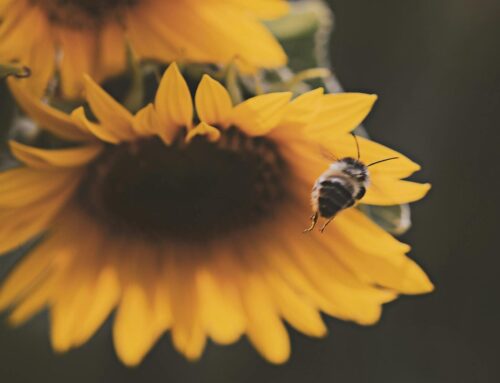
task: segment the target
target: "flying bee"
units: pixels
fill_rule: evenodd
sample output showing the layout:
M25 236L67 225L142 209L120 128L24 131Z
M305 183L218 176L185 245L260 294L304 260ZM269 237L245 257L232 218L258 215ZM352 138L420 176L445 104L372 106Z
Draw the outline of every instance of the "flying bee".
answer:
M310 227L303 231L306 233L312 231L315 227L320 216L327 219L319 231L323 232L327 226L339 212L352 206L358 201L362 199L370 182L369 172L368 168L374 165L387 161L396 159L399 157L392 157L381 160L365 165L360 159L360 150L358 141L356 136L352 134L356 143L357 151L357 159L351 157L347 157L333 161L328 168L316 181L313 187L311 195L311 203L313 211Z

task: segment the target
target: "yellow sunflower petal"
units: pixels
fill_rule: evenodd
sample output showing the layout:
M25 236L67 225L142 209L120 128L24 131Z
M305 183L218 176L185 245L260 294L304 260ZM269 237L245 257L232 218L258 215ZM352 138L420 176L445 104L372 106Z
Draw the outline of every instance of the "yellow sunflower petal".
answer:
M203 122L202 121L199 125L189 131L188 132L185 139L188 144L197 136L205 136L209 142L215 142L219 140L221 136L220 130Z
M318 337L322 337L326 335L327 329L317 309L309 302L298 294L284 281L279 276L268 274L267 280L280 312L284 318L295 328L299 331L309 336Z
M304 93L289 103L284 117L280 125L281 129L277 129L276 133L281 130L285 134L291 132L297 134L296 129L304 126L310 124L316 114L320 108L322 100L324 96L324 88L317 88L317 89Z
M290 342L288 334L276 310L275 305L271 300L267 289L259 278L255 276L248 276L244 282L244 286L241 287L241 292L246 313L248 326L247 333L250 340L259 352L270 362L277 364L281 364L288 360L290 353Z
M336 281L331 276L325 275L325 266L312 259L307 266L298 261L287 252L273 253L269 260L276 266L275 272L279 272L286 281L300 293L307 297L322 311L332 316L346 320L353 320L361 324L373 324L379 319L381 312L381 304L394 298L394 294L382 292L378 293L375 289L371 289L367 286L363 289L354 289Z
M107 130L112 131L114 135L122 140L130 140L136 138L136 136L132 128L132 114L116 101L87 75L84 75L85 85L86 97L93 112L99 121L105 128Z
M155 108L158 114L160 120L166 131L174 132L170 135L174 136L178 131L180 127L191 127L193 118L193 106L190 92L188 86L177 65L173 62L166 71L160 83L155 100Z
M209 62L221 64L226 64L236 59L244 64L242 68L254 71L260 67L278 67L286 64L287 58L282 48L267 28L258 21L250 12L226 2L158 1L153 1L128 13L127 18L128 33L132 42L140 55L162 61ZM213 45L214 40L219 43Z
M137 114L133 118L133 122L132 126L136 133L140 136L149 136L155 134L159 128L159 120L155 110L153 104L149 104L137 112Z
M403 253L383 254L377 253L371 254L359 251L350 243L347 238L325 238L324 241L330 241L332 246L335 242L335 256L341 258L345 264L349 265L356 273L368 283L379 285L396 291L403 294L420 294L427 293L433 290L433 285L426 274L416 263Z
M82 97L83 83L83 75L88 74L95 76L97 68L97 54L98 34L97 30L89 30L84 33L78 29L62 27L54 28L61 51L63 53L60 65L61 83L61 88L65 97L73 99Z
M377 205L394 205L407 203L417 201L423 198L427 194L431 187L428 183L424 184L396 179L380 175L376 177L372 177L372 184L367 189L367 191L361 202L366 204Z
M352 257L354 258L358 268L364 271L369 275L371 282L394 290L403 294L423 294L428 293L434 290L434 286L427 275L419 265L405 255L401 254L385 257L378 257L362 253L358 256Z
M125 288L117 313L113 328L113 334L115 347L118 355L123 362L129 366L134 366L140 363L155 342L161 334L153 324L151 312L151 304L144 290L139 285L132 285Z
M10 324L14 326L20 326L50 303L50 299L54 292L59 287L55 278L50 278L45 280L40 284L21 301L13 310L8 319Z
M174 130L169 129L165 129L164 124L160 120L160 118L153 104L150 104L143 108L134 116L133 127L136 132L139 136L147 136L158 135L163 141L167 145L171 145L175 138L178 132L178 129Z
M89 269L87 268L76 273L74 267L67 269L65 273L61 273L60 285L66 288L54 293L50 310L51 328L51 343L54 350L60 353L68 351L72 346L79 320L79 313L85 309L85 304L90 294L91 286L94 281Z
M51 338L54 349L59 352L63 352L73 347L78 347L89 339L108 316L119 300L121 292L115 268L99 262L89 261L88 254L97 254L101 261L109 255L110 247L103 247L104 239L99 229L93 225L82 225L81 219L78 224L86 234L85 243L70 247L68 246L69 238L73 240L71 244L78 243L73 237L78 228L73 225L77 222L70 222L75 218L68 214L60 224L65 225L63 230L53 230L54 235L63 239L63 262L56 263L60 277L59 286L64 286L64 289L59 289L52 299L51 319L52 318Z
M202 317L208 333L214 341L220 344L229 344L234 342L240 337L244 330L245 326L245 320L238 294L235 286L221 286L216 276L207 270L201 270L197 277L197 284L199 292L201 308L199 313Z
M76 173L73 178L68 181L67 185L56 194L22 208L4 210L0 209L0 254L14 249L27 241L46 229L48 225L59 211L63 205L73 193L80 179L80 174Z
M23 296L47 276L47 273L55 257L55 255L61 243L49 237L48 239L36 247L32 252L19 262L19 263L3 282L0 291L0 309L4 309L15 302L19 298Z
M2 33L4 29L10 29L10 24L14 24L19 19L22 14L22 12L26 10L26 5L21 2L17 2L10 0L0 2L0 15L4 20L0 26L0 30Z
M11 140L9 143L12 153L16 158L24 163L31 168L38 169L70 168L75 167L79 167L85 165L97 157L103 149L102 145L98 144L68 149L48 150L31 147Z
M74 340L74 345L78 346L85 343L93 335L106 319L119 301L120 288L116 274L111 268L105 268L100 274L95 285L90 292L90 298L85 306L85 312L80 316L78 328Z
M204 75L196 93L195 100L197 113L201 121L211 125L218 125L225 127L230 116L233 105L228 91L218 82L214 80L208 75Z
M42 208L34 209L32 208L28 211L24 210L17 212L15 216L12 214L8 215L0 213L0 218L4 221L0 226L0 253L5 253L15 249L45 230L56 213L54 210L60 208L60 204L53 206L49 206L49 209Z
M156 288L152 294L154 297L154 321L157 328L166 330L171 328L173 319L171 307L169 299L169 292L168 281L160 277L160 278L156 277L157 281Z
M80 221L80 226L85 232L85 243L79 245L67 246L68 234L57 230L56 235L63 238L66 243L66 251L62 253L64 262L58 261L56 270L60 276L58 283L65 288L56 292L52 299L51 322L51 339L54 349L59 352L63 352L77 346L90 337L101 323L118 300L117 282L109 268L98 262L89 262L88 254L98 254L102 257L102 252L103 237L96 227L89 225L82 226ZM96 291L101 286L107 286L111 291ZM113 306L109 307L109 298L114 298L112 302ZM70 238L75 233L70 233ZM74 227L69 231L75 231ZM102 283L107 281L108 285Z
M0 185L3 185L0 189L0 209L23 207L35 202L40 201L65 189L66 185L74 180L75 176L71 171L55 172L43 172L32 169L24 168L16 168L0 173Z
M381 313L381 305L394 299L397 295L393 292L371 286L364 283L352 271L347 268L336 258L332 254L332 249L323 245L321 238L328 233L322 234L316 231L302 236L289 236L289 232L301 232L303 228L299 206L289 213L289 217L282 222L280 230L276 229L270 238L273 238L272 247L277 251L281 251L282 256L297 267L297 273L301 273L314 289L313 293L316 299L316 303L322 311L339 318L354 321L360 324L367 325L375 323L379 320ZM280 274L287 278L287 274ZM335 220L331 225L336 224Z
M53 40L49 38L44 38L42 37L46 31L45 26L40 32L40 36L35 44L32 44L32 48L29 59L26 60L26 63L30 68L32 72L30 78L26 80L27 87L33 94L33 96L39 97L43 96L47 88L47 85L53 76L55 68L55 60L48 60L47 57L56 57L56 48Z
M341 93L339 94L330 94L323 97L321 109L309 126L307 132L308 134L320 137L330 137L333 135L350 132L358 126L366 117L372 108L378 96L358 93Z
M170 297L173 318L172 335L172 340L175 348L190 360L196 360L200 357L206 342L206 335L201 323L201 319L199 313L199 297L196 290L196 285L194 277L196 270L190 270L191 266L183 265L177 262L173 261L169 263L168 275L171 282Z
M165 22L161 20L161 15L153 15L148 8L139 7L131 12L127 12L126 17L127 33L130 43L138 57L159 58L166 62L171 62L179 59L182 55L179 47L166 40L163 30L168 27Z
M0 57L5 61L16 61L28 66L32 69L32 76L22 82L34 97L41 97L45 91L46 87L52 76L55 65L55 47L53 39L47 38L50 33L50 26L43 12L37 7L28 6L25 1L11 1L3 16L0 31ZM21 45L19 41L19 36L23 37Z
M12 39L12 34L14 34L16 27L26 22L25 18L27 18L29 22L33 22L33 17L38 18L40 12L28 8L24 2L16 1L5 1L0 2L0 11L2 19L2 23L0 25L0 33L1 41L0 45L2 50L6 50L3 46L6 40Z
M381 311L381 304L394 299L395 294L364 285L357 278L355 274L348 271L336 259L332 257L328 249L323 249L309 242L309 246L315 246L315 257L307 257L308 254L298 249L291 254L307 277L311 279L316 286L321 295L325 298L325 302L318 302L323 310L329 314L345 320L350 320L363 325L369 325L375 323L380 319ZM314 232L312 236L317 236L322 235Z
M87 130L96 137L103 141L108 143L117 144L121 141L120 136L116 134L115 130L109 130L105 127L99 124L92 122L86 117L84 107L80 107L72 112L71 117L75 123L76 123L83 129Z
M16 100L24 111L32 118L44 128L56 135L64 139L79 142L93 140L94 138L92 135L79 128L69 116L62 112L43 103L29 94L29 92L20 85L18 80L11 78L8 81L10 88Z
M100 36L98 44L98 57L99 61L97 66L96 75L96 80L100 80L123 71L126 67L127 58L126 49L126 42L124 38L124 31L123 26L116 23L107 23L102 28L100 32Z
M273 93L254 97L236 106L233 110L233 115L231 120L232 124L236 126L250 136L260 136L268 134L271 131L281 122L286 112L288 103L292 95L290 92L284 92L280 93Z
M223 44L219 49L224 50L222 57L215 62L227 62L236 58L244 64L240 69L245 69L265 67L275 68L285 65L287 61L287 56L280 45L265 26L242 13L241 10L232 9L219 2L214 2L205 9L199 8L196 13L200 13L200 19L216 26L209 29L206 36L200 36L198 39L200 45L206 42L208 38L216 38L210 41L231 41L231 43ZM215 21L224 19L223 23ZM235 35L234 31L239 31ZM258 40L258 44L254 43Z
M321 242L328 248L332 248L332 255L340 260L350 268L367 283L374 284L392 289L399 293L410 294L419 294L431 291L433 287L427 276L418 265L405 255L410 250L409 246L398 241L362 213L356 209L348 209L338 214L325 233L317 238ZM357 240L363 237L363 241Z
M331 236L335 238L337 234L342 237L347 238L352 238L352 233L356 233L356 238L363 238L363 241L352 241L352 245L356 247L360 252L364 252L370 254L381 254L388 255L396 253L406 253L410 251L410 246L399 241L376 224L357 209L353 208L349 208L338 214L335 218Z
M283 16L289 11L289 5L286 1L282 0L253 0L250 2L246 0L231 0L229 1L251 12L260 18L267 19L272 19Z

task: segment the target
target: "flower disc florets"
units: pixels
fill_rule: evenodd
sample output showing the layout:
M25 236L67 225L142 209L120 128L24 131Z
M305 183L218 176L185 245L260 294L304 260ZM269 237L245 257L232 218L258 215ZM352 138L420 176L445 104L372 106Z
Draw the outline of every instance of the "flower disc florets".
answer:
M158 138L148 138L132 143L126 143L106 148L99 158L91 165L79 191L79 200L84 210L102 222L103 226L118 234L135 235L158 238L185 238L191 240L206 239L254 224L263 218L272 214L277 205L283 202L286 167L275 145L269 139L248 137L234 128L225 131L217 142L213 143L199 136L187 144L183 133L169 147Z

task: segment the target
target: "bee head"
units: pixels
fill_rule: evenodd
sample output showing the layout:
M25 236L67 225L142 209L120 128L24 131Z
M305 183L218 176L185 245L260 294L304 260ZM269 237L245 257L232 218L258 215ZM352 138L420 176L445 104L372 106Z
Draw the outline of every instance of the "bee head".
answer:
M342 172L346 175L355 179L361 182L367 181L368 177L368 170L366 165L360 161L351 157L347 157L338 161L343 164L342 168Z

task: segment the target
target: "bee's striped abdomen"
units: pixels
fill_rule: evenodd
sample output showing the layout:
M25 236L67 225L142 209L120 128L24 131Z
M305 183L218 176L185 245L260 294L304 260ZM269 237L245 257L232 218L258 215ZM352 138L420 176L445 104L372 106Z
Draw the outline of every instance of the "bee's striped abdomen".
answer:
M333 217L340 211L353 205L355 201L353 197L354 191L352 185L344 180L342 177L332 177L327 180L325 180L320 183L318 203L318 210L321 216L327 218Z

